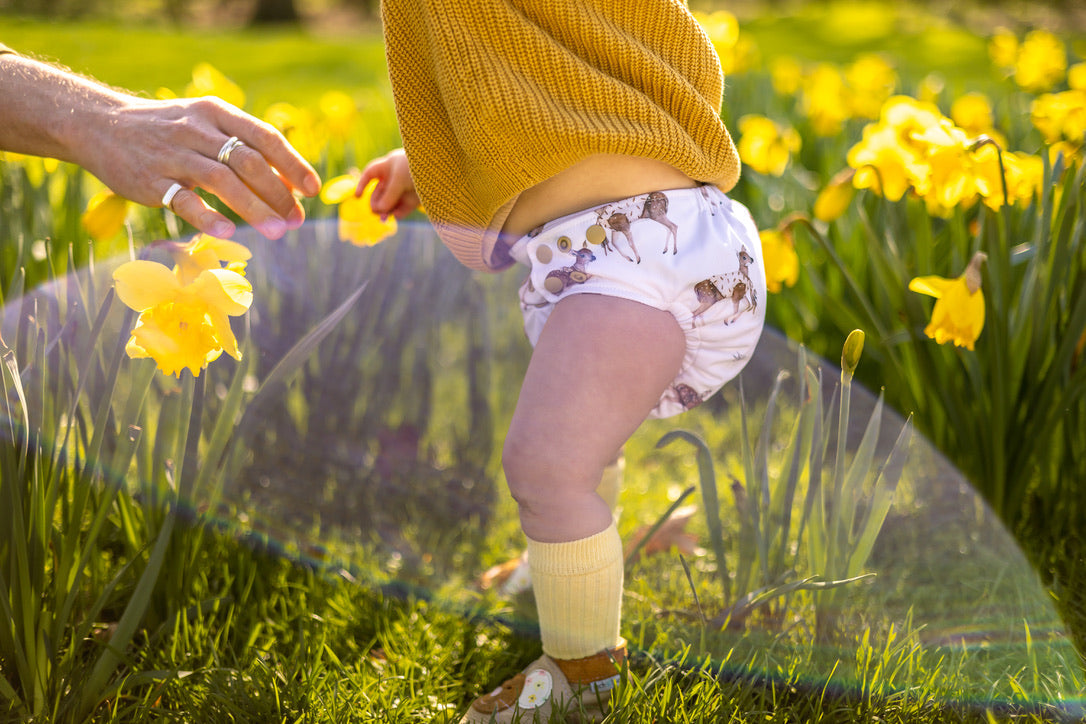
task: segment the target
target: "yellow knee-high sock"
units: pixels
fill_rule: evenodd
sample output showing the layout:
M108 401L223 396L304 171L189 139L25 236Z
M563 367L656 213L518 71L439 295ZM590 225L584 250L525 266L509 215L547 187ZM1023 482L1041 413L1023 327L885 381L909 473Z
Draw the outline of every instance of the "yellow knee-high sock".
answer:
M556 659L579 659L615 647L620 641L619 633L623 580L623 557L622 542L613 522L607 529L583 539L561 543L544 543L528 539L528 557L538 613L544 653Z

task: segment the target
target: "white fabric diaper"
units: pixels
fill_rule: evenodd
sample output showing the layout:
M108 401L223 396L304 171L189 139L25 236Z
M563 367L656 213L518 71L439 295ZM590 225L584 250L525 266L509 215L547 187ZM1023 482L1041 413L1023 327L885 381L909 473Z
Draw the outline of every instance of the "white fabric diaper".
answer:
M583 211L549 222L516 241L509 253L531 269L519 293L527 336L534 347L555 304L565 296L582 293L602 294L632 300L672 313L686 334L686 351L681 370L649 417L669 417L700 404L740 372L753 352L764 326L766 289L759 236L749 211L712 185L694 188L653 192Z

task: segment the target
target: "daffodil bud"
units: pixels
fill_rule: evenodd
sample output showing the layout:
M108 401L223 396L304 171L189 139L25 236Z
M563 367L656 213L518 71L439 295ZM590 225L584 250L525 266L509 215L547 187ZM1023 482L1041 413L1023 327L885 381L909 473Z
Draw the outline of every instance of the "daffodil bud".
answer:
M847 337L843 347L841 365L843 378L847 377L848 381L852 378L858 365L862 352L864 343L865 335L863 331L859 329L855 329Z

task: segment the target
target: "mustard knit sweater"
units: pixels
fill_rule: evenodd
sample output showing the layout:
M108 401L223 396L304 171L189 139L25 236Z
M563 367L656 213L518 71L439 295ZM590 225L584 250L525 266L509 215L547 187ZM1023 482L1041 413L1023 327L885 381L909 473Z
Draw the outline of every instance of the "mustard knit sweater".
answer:
M724 77L713 46L682 0L384 0L382 6L387 59L402 139L417 190L439 236L462 263L476 270L498 270L511 263L506 255L493 254L502 224L520 193L590 155L606 153L645 157L670 163L690 177L729 190L739 178L738 153L720 117Z

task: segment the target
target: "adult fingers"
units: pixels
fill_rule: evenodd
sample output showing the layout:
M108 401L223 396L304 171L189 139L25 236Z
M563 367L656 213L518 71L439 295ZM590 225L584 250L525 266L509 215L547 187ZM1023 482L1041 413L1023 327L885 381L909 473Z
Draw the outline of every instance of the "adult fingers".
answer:
M194 177L195 185L204 189L217 197L249 224L256 228L268 238L280 238L288 228L297 228L304 219L304 211L285 185L254 150L240 148L235 150L225 165L213 159L201 165L202 172ZM233 155L246 149L252 154L249 161L240 161Z
M314 169L286 140L281 133L269 124L239 111L228 109L222 110L223 117L220 123L221 130L229 136L235 136L260 155L269 166L291 187L307 196L316 196L320 190L320 178Z
M227 218L207 205L201 196L194 190L182 187L176 190L171 189L172 193L163 197L163 205L197 229L202 232L218 238L227 238L233 235L236 229L235 225Z
M293 226L300 224L304 216L289 186L285 184L282 176L271 166L260 152L247 145L230 146L236 137L231 137L222 146L216 160L232 172L257 197L283 219ZM251 205L253 201L242 196L230 200L222 199L233 207L246 201ZM225 176L216 180L225 191L232 187L229 177ZM241 189L237 188L235 193L240 193Z

